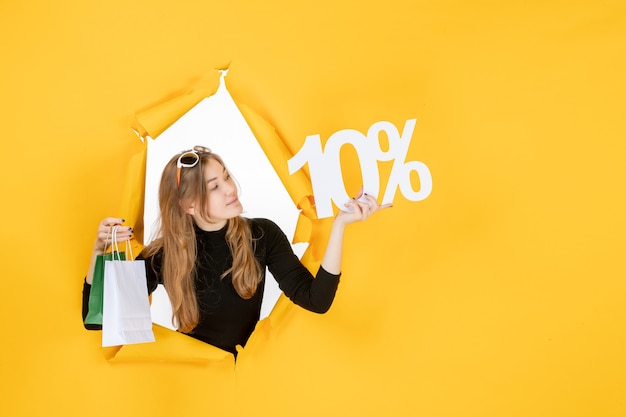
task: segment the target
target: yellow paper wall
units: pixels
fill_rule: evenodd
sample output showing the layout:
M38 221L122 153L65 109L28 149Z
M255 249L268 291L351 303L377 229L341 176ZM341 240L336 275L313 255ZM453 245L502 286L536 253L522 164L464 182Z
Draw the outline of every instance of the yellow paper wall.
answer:
M626 356L625 180L626 12L622 1L472 1L302 2L284 1L96 1L5 1L0 4L2 152L2 276L1 415L177 415L371 416L625 416ZM120 190L126 182L129 162L144 149L131 130L135 114L186 91L213 69L230 65L227 85L234 99L271 123L292 152L297 152L307 135L318 133L325 139L340 128L366 129L374 122L387 119L399 127L409 118L418 118L408 158L425 162L433 174L433 194L423 202L410 202L398 194L393 208L348 231L342 284L331 311L321 317L295 308L254 336L236 368L199 346L174 343L173 350L182 357L188 348L196 360L107 361L99 347L100 333L84 331L80 318L80 293L97 222L105 215L133 216L121 212Z

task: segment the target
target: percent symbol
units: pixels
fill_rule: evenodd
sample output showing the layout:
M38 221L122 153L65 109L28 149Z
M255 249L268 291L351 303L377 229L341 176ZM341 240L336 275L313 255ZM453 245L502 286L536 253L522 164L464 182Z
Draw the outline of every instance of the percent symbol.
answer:
M367 136L369 142L373 144L377 143L379 152L377 158L380 161L389 161L394 160L383 199L381 204L389 204L393 202L397 188L399 187L404 197L411 201L420 201L428 197L432 191L432 177L427 165L420 161L405 161L407 156L409 147L417 119L410 119L406 121L401 135L392 123L385 121L378 122L373 124L368 131ZM411 171L415 171L420 181L420 186L418 190L414 190L411 181ZM386 133L388 142L388 151L384 151L380 145L380 135L382 132Z

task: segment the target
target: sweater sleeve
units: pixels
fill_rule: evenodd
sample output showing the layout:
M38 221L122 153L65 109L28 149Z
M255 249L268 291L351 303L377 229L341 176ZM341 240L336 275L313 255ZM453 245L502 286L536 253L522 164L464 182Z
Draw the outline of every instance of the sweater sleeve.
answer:
M281 290L286 296L296 304L308 310L318 313L326 313L332 304L339 284L340 276L332 274L320 267L314 279L311 273L300 261L293 251L287 237L275 223L267 219L256 219L262 230L261 240L265 249L265 261L268 268L278 283Z
M87 316L89 307L89 300L91 289L91 285L87 283L85 278L83 285L82 297L82 316L84 327L89 330L101 330L103 325L93 324L85 324L85 320Z

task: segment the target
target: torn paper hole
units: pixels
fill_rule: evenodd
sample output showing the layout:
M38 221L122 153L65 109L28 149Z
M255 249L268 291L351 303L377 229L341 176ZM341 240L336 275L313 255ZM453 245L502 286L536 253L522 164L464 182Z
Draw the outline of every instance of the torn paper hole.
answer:
M146 245L154 238L155 224L158 218L158 191L161 174L166 163L173 155L196 145L206 146L223 158L229 169L241 186L240 199L244 208L244 217L262 217L270 219L279 225L288 238L293 238L299 213L283 184L226 88L224 78L228 70L223 70L220 82L220 86L215 94L202 100L153 140L148 140L146 172L144 220ZM152 304L153 322L171 329L175 329L171 322L171 308L165 289L161 286L153 293ZM267 276L260 319L268 316L281 294L276 282L267 270ZM300 257L306 248L306 244L295 244L294 251Z

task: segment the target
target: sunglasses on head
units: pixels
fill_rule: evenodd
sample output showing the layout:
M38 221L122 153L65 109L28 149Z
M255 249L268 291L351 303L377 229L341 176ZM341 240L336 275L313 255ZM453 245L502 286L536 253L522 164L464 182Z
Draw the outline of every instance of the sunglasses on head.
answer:
M191 150L182 152L177 161L177 188L181 187L180 186L181 168L190 168L195 166L200 162L200 153L211 153L211 150L208 148L200 146L196 146Z

